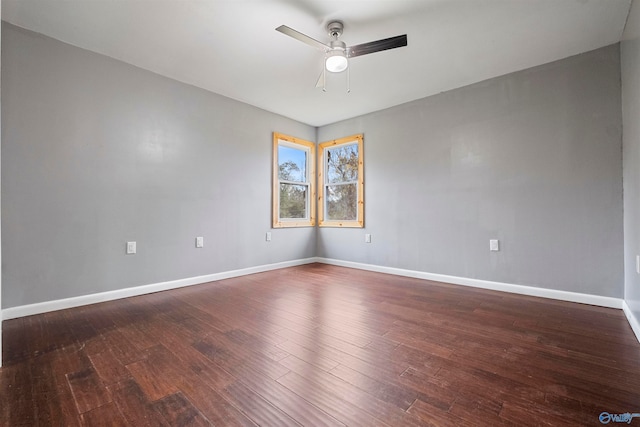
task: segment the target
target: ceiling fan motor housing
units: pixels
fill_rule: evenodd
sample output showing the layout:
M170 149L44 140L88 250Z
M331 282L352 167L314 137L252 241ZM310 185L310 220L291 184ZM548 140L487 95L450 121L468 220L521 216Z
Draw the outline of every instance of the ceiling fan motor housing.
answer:
M333 50L339 50L346 51L346 44L343 42L339 40L332 40L329 45L332 51Z

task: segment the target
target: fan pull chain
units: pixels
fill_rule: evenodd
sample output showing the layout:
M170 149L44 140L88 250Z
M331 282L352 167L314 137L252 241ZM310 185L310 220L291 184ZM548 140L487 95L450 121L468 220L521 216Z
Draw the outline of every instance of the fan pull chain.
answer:
M326 67L323 66L323 72L322 76L323 80L323 92L326 92Z

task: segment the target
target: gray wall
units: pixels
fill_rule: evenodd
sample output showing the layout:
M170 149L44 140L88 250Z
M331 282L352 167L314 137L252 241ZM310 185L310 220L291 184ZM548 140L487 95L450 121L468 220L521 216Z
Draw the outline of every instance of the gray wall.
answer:
M451 275L617 297L623 296L622 178L620 72L618 45L317 129L3 23L2 42L2 196L3 308L314 256L318 256ZM365 229L274 229L272 243L263 241L271 220L271 134L274 130L318 142L361 132L365 133ZM124 254L126 240L138 241L138 255ZM491 253L488 249L489 238L501 239L501 252ZM205 249L194 249L194 237L205 235ZM373 234L373 244L364 244L364 232Z
M636 255L640 254L640 107L640 4L634 0L625 32L625 40L621 45L622 93L624 133L623 151L624 165L624 235L625 289L624 298L636 319L640 322L640 277L636 271L635 261Z
M2 365L2 321L3 319L2 312L0 311L0 368ZM0 270L0 309L2 308L2 275ZM0 23L2 22L1 19L2 1L0 0ZM2 265L1 244L0 245L0 266ZM0 56L0 82L1 80L1 54ZM1 140L1 135L0 138L0 152L2 147ZM0 244L2 240L1 235L1 226L0 229ZM0 224L2 215L1 214L1 206L0 209ZM1 45L1 31L0 33L0 47ZM1 204L1 190L0 192L0 206ZM1 165L0 167L0 176L1 174ZM1 163L1 155L0 157L0 165ZM0 101L0 107L1 105L1 99ZM1 122L1 117L0 118L0 124ZM0 129L1 131L1 124ZM0 90L1 95L1 89ZM0 87L1 88L1 83ZM0 115L1 116L1 111Z
M4 308L315 256L315 228L273 230L273 241L267 244L264 237L271 225L271 132L276 131L315 141L314 128L99 55L2 23L2 237L3 271L2 304ZM138 255L125 255L125 241L137 240ZM195 236L205 237L205 249L195 249Z
M356 133L364 132L365 190L365 229L320 229L318 233L318 256L420 271L614 297L623 297L623 241L620 65L618 44L599 50L441 94L397 107L319 128L318 142ZM488 252L491 238L500 239L501 252ZM364 244L363 233L372 233L372 243Z

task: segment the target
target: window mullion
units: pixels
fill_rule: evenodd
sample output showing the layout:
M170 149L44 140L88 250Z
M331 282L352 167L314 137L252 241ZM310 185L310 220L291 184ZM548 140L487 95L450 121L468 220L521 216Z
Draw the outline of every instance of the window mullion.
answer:
M293 181L279 179L279 183L285 184L298 185L307 185L307 187L310 183L310 181Z

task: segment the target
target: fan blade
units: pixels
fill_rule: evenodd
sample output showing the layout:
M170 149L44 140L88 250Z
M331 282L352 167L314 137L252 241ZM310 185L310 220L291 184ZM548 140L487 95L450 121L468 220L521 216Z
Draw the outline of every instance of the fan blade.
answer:
M396 36L389 38L348 47L347 50L347 57L354 57L391 49L407 46L407 35Z
M323 52L330 48L330 46L324 44L285 25L282 25L275 29L284 34L294 38L307 44L313 47L323 51Z

